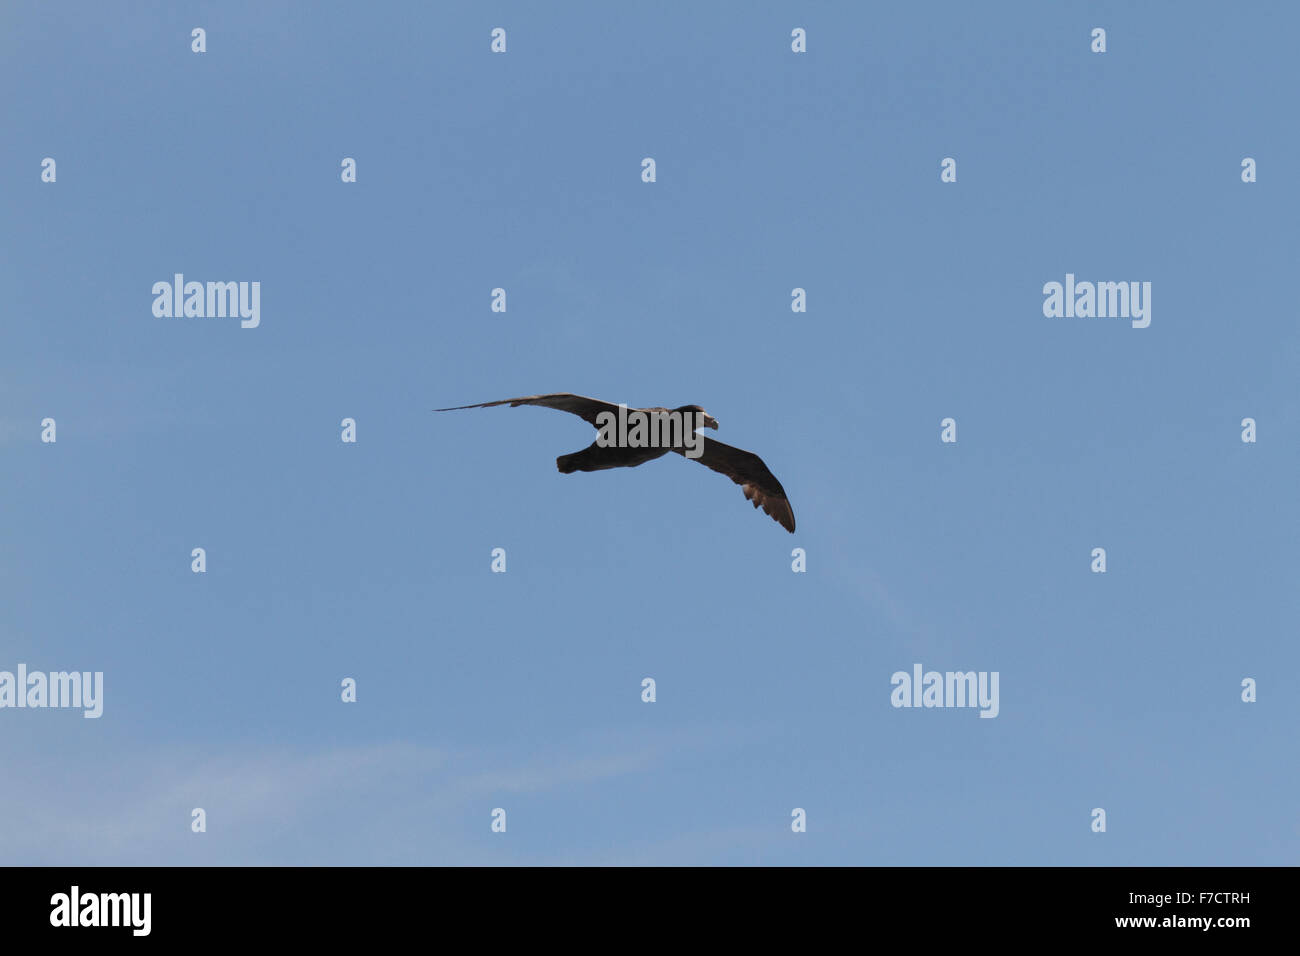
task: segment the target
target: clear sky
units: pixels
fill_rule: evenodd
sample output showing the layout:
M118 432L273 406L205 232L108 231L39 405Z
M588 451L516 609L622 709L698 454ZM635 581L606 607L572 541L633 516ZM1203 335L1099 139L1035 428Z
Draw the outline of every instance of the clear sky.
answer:
M0 7L0 290L0 670L104 672L102 717L64 709L0 709L0 862L112 864L1217 864L1294 863L1298 850L1300 347L1296 310L1297 5L1055 4L6 3ZM636 406L699 403L722 422L716 438L760 454L790 494L799 529L788 535L721 476L674 456L635 469L560 476L553 459L589 445L595 432L575 417L534 407L433 414L433 407L567 390ZM178 273L193 281L259 281L260 320L154 317L152 287ZM892 674L923 670L998 672L1000 710L892 707ZM1085 281L1151 282L1151 322L1044 316L1044 284Z

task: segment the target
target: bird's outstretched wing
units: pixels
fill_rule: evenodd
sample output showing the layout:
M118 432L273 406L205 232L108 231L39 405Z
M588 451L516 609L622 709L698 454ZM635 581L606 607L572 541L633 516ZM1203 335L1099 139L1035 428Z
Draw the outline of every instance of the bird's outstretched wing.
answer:
M435 411L443 411L490 407L504 405L515 407L522 405L533 405L565 411L578 416L597 428L597 415L606 411L618 414L619 405L587 397L566 393L547 394L509 399L449 408L435 409Z
M760 505L765 512L792 534L795 530L795 520L792 509L781 484L758 456L752 453L700 435L703 445L702 455L694 460L717 472L725 475L741 486L745 496L757 509ZM680 454L687 458L683 449L673 448Z

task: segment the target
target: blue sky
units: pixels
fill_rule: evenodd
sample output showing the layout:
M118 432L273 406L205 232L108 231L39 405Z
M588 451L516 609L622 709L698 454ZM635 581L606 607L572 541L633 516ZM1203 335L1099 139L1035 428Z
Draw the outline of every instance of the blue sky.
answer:
M1281 3L1199 11L1182 4L702 4L102 4L15 2L0 7L2 319L0 336L0 669L103 671L105 712L0 709L0 862L40 864L1283 864L1300 850L1296 776L1300 335L1294 316L1297 10ZM672 456L636 469L560 476L553 460L593 440L579 419L535 407L433 414L434 407L563 390L641 406L700 403L721 421L718 439L759 453L788 490L800 526L788 536L724 478ZM261 323L153 316L151 286L180 272L193 281L260 281ZM1152 323L1044 317L1042 287L1065 278L1152 283ZM891 674L924 669L999 672L1001 712L891 707ZM808 53L790 52L792 28L807 29ZM489 52L492 28L507 30L507 53ZM1092 28L1107 29L1107 52L1089 52ZM207 53L191 53L191 28L207 30ZM356 158L358 182L340 182L342 158ZM358 702L340 702L342 678L357 680ZM489 311L494 287L507 289L508 312ZM957 160L957 183L939 182L944 157ZM1107 573L1090 572L1093 548L1107 549ZM206 548L207 572L190 572L192 548ZM494 807L507 809L507 833L490 832ZM1258 182L1241 182L1242 158L1257 160ZM190 832L192 808L205 808L207 833ZM1242 679L1258 681L1258 702L1241 702ZM957 443L939 441L945 417L957 420Z

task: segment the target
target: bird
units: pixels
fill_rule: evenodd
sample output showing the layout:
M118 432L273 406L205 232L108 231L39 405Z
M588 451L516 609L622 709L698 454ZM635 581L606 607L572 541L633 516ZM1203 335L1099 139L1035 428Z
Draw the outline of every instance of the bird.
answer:
M697 461L714 471L725 475L741 487L745 497L756 509L760 507L791 534L795 531L795 518L785 490L763 461L754 454L693 432L692 422L717 430L719 422L699 405L687 405L674 409L658 407L636 409L570 393L550 393L433 410L440 412L493 407L530 405L560 410L576 415L603 432L613 421L624 422L638 412L648 420L670 421L674 414L684 423L676 436L664 444L638 445L601 443L600 439L582 451L560 456L555 460L561 474L637 466L660 457L672 451Z

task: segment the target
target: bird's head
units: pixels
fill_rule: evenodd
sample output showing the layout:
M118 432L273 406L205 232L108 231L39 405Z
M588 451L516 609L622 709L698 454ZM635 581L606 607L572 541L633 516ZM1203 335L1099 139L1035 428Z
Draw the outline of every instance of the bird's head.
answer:
M719 426L718 421L710 415L699 405L688 405L675 410L681 412L688 412L698 414L704 426L716 430Z

